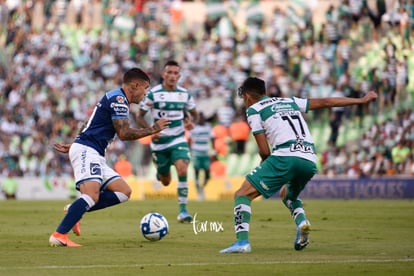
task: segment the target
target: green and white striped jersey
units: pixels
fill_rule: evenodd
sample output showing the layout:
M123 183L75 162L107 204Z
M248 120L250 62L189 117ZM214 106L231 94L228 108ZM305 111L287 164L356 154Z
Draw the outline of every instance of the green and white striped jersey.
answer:
M208 123L203 124L205 125L196 125L190 132L191 143L191 147L192 155L195 156L209 156L210 147L210 143L211 139L215 136L213 134L211 125Z
M188 90L182 87L178 86L175 91L168 91L160 84L150 89L146 96L142 101L140 105L140 109L146 112L150 111L152 118L155 122L162 118L170 119L171 123L168 128L165 129L160 132L160 139L157 141L152 141L151 145L151 149L155 151L163 150L175 145L185 142L187 142L185 138L185 130L183 122L184 116L184 110L190 111L195 109L195 102Z
M248 124L250 125L253 135L264 132L268 140L272 147L272 155L279 156L295 156L307 159L316 163L317 159L313 139L307 125L301 113L308 111L309 100L295 97L289 98L280 98L264 96L261 100L250 106L246 111Z

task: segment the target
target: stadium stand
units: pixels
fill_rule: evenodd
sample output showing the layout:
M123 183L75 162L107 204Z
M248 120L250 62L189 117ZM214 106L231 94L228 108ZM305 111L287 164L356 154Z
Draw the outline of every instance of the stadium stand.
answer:
M321 156L328 156L321 161L321 174L345 174L357 160L360 168L367 167L368 160L379 159L378 151L392 164L390 152L400 139L406 140L411 153L402 167L394 170L401 174L414 174L413 160L414 82L413 14L414 6L410 1L390 1L400 6L388 5L384 15L377 13L376 1L352 1L353 6L347 6L346 1L320 1L324 8L308 6L307 1L255 1L254 14L248 13L251 6L242 1L236 6L221 5L220 13L209 6L209 1L190 3L201 5L192 15L202 21L199 26L188 18L188 11L184 10L182 17L175 15L171 22L170 1L147 1L142 10L135 7L133 1L22 1L17 5L10 5L13 1L1 1L0 8L1 33L0 38L0 154L0 176L7 176L10 171L19 176L56 176L72 174L67 158L54 152L51 145L56 142L71 142L100 93L119 84L122 70L132 66L142 67L151 75L153 84L159 82L159 65L168 58L178 59L183 66L181 84L192 91L200 109L211 116L207 119L217 125L216 111L221 102L230 102L236 113L243 110L241 103L234 95L237 87L247 75L256 75L266 80L270 94L274 96L329 96L333 90L332 83L342 83L345 94L359 96L368 89L378 89L381 99L377 105L370 105L361 111L350 109L341 124L337 144L332 147L327 142L330 133L329 114L323 113L309 114L310 127ZM137 153L144 151L141 143L122 143L115 141L108 150L109 162L115 163L122 152L135 166L134 172L151 178L155 175L151 161L142 162ZM245 153L237 157L230 153L221 157L227 164L229 176L244 174L259 163L254 138L247 142ZM347 148L347 168L335 168L335 149L343 146ZM374 13L379 16L381 24L375 25L377 21L372 20ZM406 82L399 88L397 96L397 84L403 78ZM338 51L341 39L345 41L345 46ZM389 21L390 13L400 20ZM395 15L401 6L406 12ZM81 8L74 6L74 2L82 4ZM359 149L358 154L351 151L355 147ZM408 18L409 24L399 24ZM362 139L364 135L369 137L370 141Z

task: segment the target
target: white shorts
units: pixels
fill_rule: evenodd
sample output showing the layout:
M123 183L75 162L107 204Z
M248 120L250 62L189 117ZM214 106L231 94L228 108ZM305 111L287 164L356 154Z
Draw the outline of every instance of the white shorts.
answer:
M101 185L101 190L103 190L107 187L109 183L116 179L120 178L120 175L107 165L106 159L102 156L94 149L88 146L76 143L73 143L70 148L69 153L69 158L73 168L76 185L76 187L79 191L79 186L83 183L87 181L98 181Z

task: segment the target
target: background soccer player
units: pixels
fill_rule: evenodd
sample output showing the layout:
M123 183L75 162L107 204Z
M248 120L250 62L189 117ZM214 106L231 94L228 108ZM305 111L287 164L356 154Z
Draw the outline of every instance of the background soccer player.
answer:
M192 222L192 216L187 212L188 192L188 184L187 179L188 167L190 160L190 153L188 144L185 135L185 128L193 128L192 122L197 120L198 115L195 106L195 101L189 92L184 88L177 85L180 77L180 65L175 61L168 61L165 65L162 72L162 83L152 88L142 102L140 106L140 110L137 117L137 121L141 127L149 127L145 117L149 110L155 123L163 117L171 121L169 128L164 130L157 134L152 136L151 149L157 170L157 177L165 187L171 183L171 175L170 168L173 164L176 169L178 178L177 193L178 193L179 213L176 219L181 222ZM185 117L188 112L190 116Z
M192 160L195 176L195 183L197 190L200 201L204 199L204 188L209 180L210 178L210 146L213 142L214 137L210 123L206 122L204 115L201 111L198 117L199 117L197 122L193 129L190 131L190 135L189 140L191 150ZM204 176L202 179L200 174L203 170Z

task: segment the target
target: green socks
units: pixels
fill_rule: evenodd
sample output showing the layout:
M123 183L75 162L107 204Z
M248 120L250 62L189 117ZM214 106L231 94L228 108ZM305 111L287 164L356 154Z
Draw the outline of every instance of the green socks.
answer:
M234 217L234 221L235 229L237 240L248 240L249 234L249 226L251 218L251 200L246 196L240 196L235 198Z
M286 207L290 210L292 217L297 225L298 225L304 220L306 220L305 212L304 210L302 201L299 199L297 199L293 201L289 199L285 198L282 200Z

